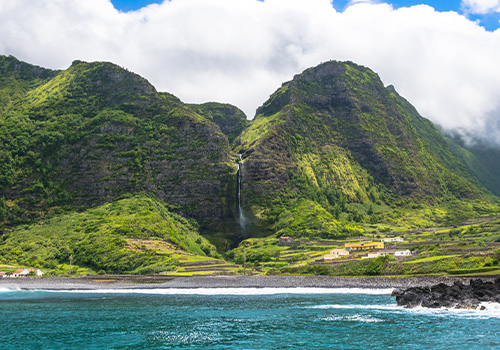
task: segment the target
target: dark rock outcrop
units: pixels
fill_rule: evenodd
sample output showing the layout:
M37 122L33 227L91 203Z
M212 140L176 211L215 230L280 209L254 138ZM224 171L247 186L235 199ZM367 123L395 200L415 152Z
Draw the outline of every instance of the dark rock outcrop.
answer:
M468 285L464 284L460 281L456 281L450 286L444 283L440 283L430 287L412 287L405 290L401 290L397 289L393 291L392 296L395 296L398 305L410 308L420 306L430 308L439 308L443 307L452 308L477 308L483 302L500 302L500 277L493 282L484 282L480 279L471 279Z

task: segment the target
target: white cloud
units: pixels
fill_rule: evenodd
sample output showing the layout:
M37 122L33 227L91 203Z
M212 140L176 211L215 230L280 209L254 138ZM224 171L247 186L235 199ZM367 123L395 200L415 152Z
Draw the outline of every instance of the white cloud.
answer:
M385 84L391 84L426 117L448 128L464 128L482 135L493 137L500 143L499 132L491 132L492 124L499 128L500 104L500 64L500 30L489 32L455 12L440 13L425 5L394 10L390 5L362 3L350 5L343 13L335 12L329 0L173 0L157 5L151 5L139 11L126 13L117 12L108 0L0 0L0 54L10 54L28 62L52 68L66 68L74 59L112 61L144 76L160 90L170 92L187 102L219 101L232 103L242 108L251 119L255 111L282 82L292 79L294 74L327 60L350 60L369 67L378 72Z
M500 0L462 0L461 6L466 12L474 14L481 14L496 13L500 12Z

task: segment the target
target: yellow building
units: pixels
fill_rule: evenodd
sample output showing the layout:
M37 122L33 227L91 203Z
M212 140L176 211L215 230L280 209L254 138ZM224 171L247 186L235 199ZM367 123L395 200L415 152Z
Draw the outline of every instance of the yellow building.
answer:
M384 249L384 243L382 242L363 242L361 243L357 243L345 244L345 249L351 252L356 251L366 251L378 249Z

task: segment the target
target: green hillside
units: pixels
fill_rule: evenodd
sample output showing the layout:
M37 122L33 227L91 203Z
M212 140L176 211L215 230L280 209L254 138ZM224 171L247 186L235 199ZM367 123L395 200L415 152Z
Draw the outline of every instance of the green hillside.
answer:
M244 113L238 108L229 104L225 104L214 102L209 102L202 104L189 104L190 108L200 115L201 115L219 125L220 129L227 137L229 142L232 143L236 137L240 135L243 130L248 127L249 123Z
M397 94L393 87L384 87L378 76L370 70L350 62L328 62L299 74L291 81L283 84L258 111L250 126L235 142L235 150L243 156L242 187L245 209L255 224L254 232L261 232L263 227L281 227L281 210L295 211L297 216L303 216L304 210L298 210L306 197L341 221L378 224L385 222L428 225L432 222L452 222L493 210L494 206L488 204L491 197L463 162L453 154L446 141L431 122L421 117L409 103ZM440 208L443 213L430 219L426 210L430 207ZM316 221L322 216L309 215L303 220ZM342 230L346 233L356 234L357 230Z
M373 71L350 62L327 62L303 72L284 84L258 109L256 118L249 122L237 107L222 103L186 104L170 93L158 91L142 77L108 62L75 62L65 70L55 71L33 66L10 57L0 57L0 260L4 264L35 266L65 271L69 262L94 271L142 273L176 268L182 254L182 272L237 270L239 266L190 266L193 262L185 254L197 254L210 262L206 255L216 256L213 243L221 254L238 246L242 240L252 238L266 249L280 236L290 236L297 240L340 240L373 236L378 232L400 231L459 224L463 220L499 212L498 201L480 182L494 192L494 153L483 153L480 161L471 163L471 151L444 138L431 122L425 119L392 87L385 87ZM296 256L285 257L278 263L298 261Z
M28 91L40 85L44 82L58 74L58 71L55 71L32 65L18 60L11 56L0 56L0 113L11 107L14 101Z
M476 138L472 138L470 142L465 142L461 136L443 132L443 134L453 152L464 162L481 183L485 187L497 196L500 196L500 146L495 144L490 144Z
M65 214L31 225L22 225L0 238L0 264L27 266L57 270L64 270L63 266L71 263L77 267L85 267L97 272L102 270L108 273L140 273L169 270L175 270L179 263L172 255L180 251L205 256L217 256L215 247L197 233L197 227L178 215L170 212L162 202L148 197L139 196L116 201L78 213ZM152 241L162 250L148 248Z
M68 210L93 207L113 200L126 193L151 193L175 207L177 212L198 220L203 231L218 231L233 218L236 165L233 159L227 138L217 124L195 112L172 95L158 92L146 80L111 63L101 62L88 63L76 61L69 68L61 72L43 71L37 79L28 74L13 74L11 65L4 69L2 79L12 79L18 82L5 89L4 94L13 98L0 114L0 189L3 197L0 220L8 227L42 217L53 208Z

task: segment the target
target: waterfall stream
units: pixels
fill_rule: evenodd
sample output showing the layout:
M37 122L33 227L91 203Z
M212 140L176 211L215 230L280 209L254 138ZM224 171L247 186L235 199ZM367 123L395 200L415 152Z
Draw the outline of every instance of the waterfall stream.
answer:
M239 222L242 234L243 233L245 232L245 218L241 204L241 178L242 166L243 168L241 153L239 156L238 168L237 177L237 193L238 201L239 221Z

